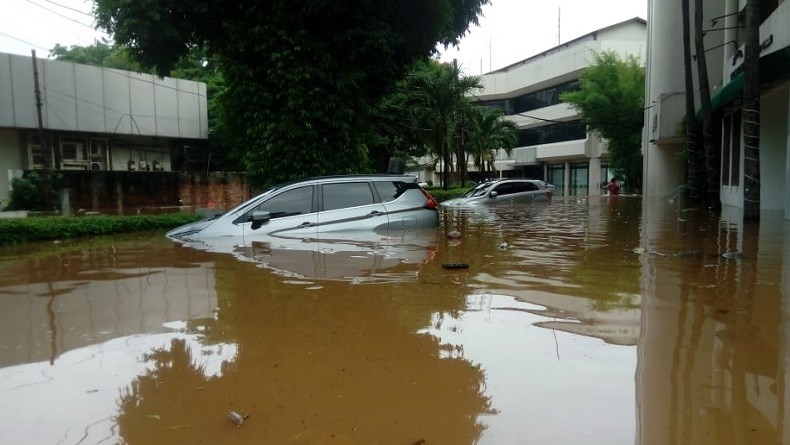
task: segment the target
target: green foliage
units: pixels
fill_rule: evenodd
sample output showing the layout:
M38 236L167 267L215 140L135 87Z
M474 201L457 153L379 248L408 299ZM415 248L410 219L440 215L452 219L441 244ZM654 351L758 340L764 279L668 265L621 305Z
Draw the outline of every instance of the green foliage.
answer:
M492 109L471 105L466 111L468 125L466 129L467 151L473 158L475 164L484 174L488 171L487 166L493 165L497 151L502 148L510 156L517 141L517 125L512 121L505 119L502 110Z
M201 217L195 214L177 213L156 215L116 216L84 216L78 217L64 216L42 217L14 218L0 219L0 245L9 245L32 241L49 240L57 240L80 237L104 235L140 231L167 229L198 220Z
M131 71L142 72L141 66L132 57L127 48L122 46L96 42L94 45L84 47L75 45L68 47L57 44L50 52L50 57L58 60Z
M42 173L37 171L32 171L20 178L14 178L11 183L11 190L9 194L10 201L7 210L53 211L59 209L59 193L61 176L56 172L48 172L48 190L45 191L44 186L45 182ZM45 208L45 193L49 193L51 209Z
M469 190L469 187L455 187L446 189L442 188L431 187L425 189L439 202L458 197L464 193Z
M636 187L641 187L642 171L641 134L643 123L644 91L644 70L633 55L622 61L615 52L594 53L594 62L584 72L580 78L580 90L562 94L562 100L568 103L580 113L582 119L592 131L608 141L608 147L611 165L616 173L627 178L627 182Z
M461 135L464 131L466 110L470 107L470 101L467 96L471 92L481 88L481 78L474 76L461 76L459 67L455 64L443 64L433 61L410 73L408 85L410 89L407 105L416 109L416 125L418 129L418 136L429 148L430 153L443 161L445 166L450 167L453 155L465 165L466 158L465 147L461 142ZM447 180L443 176L443 186L447 187Z
M213 0L97 0L95 9L99 25L114 36L115 41L127 45L136 60L164 75L195 46L203 48L210 59L217 59L228 89L222 94L223 126L221 133L230 136L255 186L316 174L360 172L370 168L367 150L372 106L402 77L413 62L431 55L437 43L454 44L477 19L482 6L490 0L440 0L428 2L409 0L315 0L307 3L282 0L254 0L244 3Z

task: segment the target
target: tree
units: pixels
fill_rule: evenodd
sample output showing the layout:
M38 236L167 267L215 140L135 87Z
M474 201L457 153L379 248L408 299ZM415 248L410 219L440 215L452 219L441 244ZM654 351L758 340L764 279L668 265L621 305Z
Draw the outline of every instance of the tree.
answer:
M482 6L490 0L441 0L426 2L415 0L316 0L309 2L282 0L251 0L242 4L228 0L95 0L98 25L114 36L115 41L125 44L144 67L151 67L161 74L168 72L192 46L204 47L208 56L217 58L228 87L222 96L227 125L255 183L261 185L307 175L360 172L369 168L368 153L364 138L368 133L372 106L403 76L413 61L432 55L437 44L454 45L472 23L476 24Z
M699 152L696 133L697 129L692 65L690 20L690 0L681 0L682 11L684 56L685 106L685 150L689 200L693 203L698 203L700 198L700 186L701 178L698 165Z
M713 124L710 90L704 41L703 18L703 0L695 0L695 47L699 89L700 87L700 112L702 120L702 130L705 159L705 175L707 186L704 194L709 207L720 208L720 183L719 178L720 148L714 145Z
M59 60L104 67L138 72L142 71L140 64L135 61L130 54L127 48L119 45L111 45L101 42L97 42L92 45L84 47L75 45L68 47L57 44L50 52L50 57Z
M416 107L418 111L417 124L423 134L432 154L443 162L442 187L447 188L454 158L460 164L465 163L466 156L462 144L458 143L457 136L461 128L461 118L465 107L469 102L467 95L474 90L481 88L481 78L474 76L461 76L458 64L444 64L434 61L427 68L416 72L410 80L412 99L410 106ZM460 178L463 182L463 172L459 170Z
M743 108L742 117L744 148L744 179L743 183L744 193L744 219L751 220L759 220L760 214L760 196L761 192L760 171L760 127L759 58L760 48L759 31L761 11L760 1L754 0L748 0L746 8L745 53L743 65L745 74L743 96Z
M499 149L503 149L509 157L517 141L516 130L516 124L512 121L505 119L501 110L491 109L479 106L471 105L467 111L469 125L467 130L468 138L468 152L472 157L474 162L485 178L489 167L494 164L494 158Z
M632 186L640 188L642 175L641 132L643 124L644 84L644 70L633 55L622 60L613 52L594 53L594 61L580 77L580 90L564 93L561 98L579 112L582 121L586 123L590 130L607 140L611 165L617 174L624 176Z

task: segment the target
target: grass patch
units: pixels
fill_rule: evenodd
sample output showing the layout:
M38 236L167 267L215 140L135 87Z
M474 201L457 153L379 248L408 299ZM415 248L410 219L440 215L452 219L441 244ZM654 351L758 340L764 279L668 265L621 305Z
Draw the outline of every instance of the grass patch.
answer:
M169 214L122 216L101 215L97 216L61 216L0 219L0 245L13 245L33 241L56 240L154 230L168 229L201 219L201 215L184 213L171 213Z

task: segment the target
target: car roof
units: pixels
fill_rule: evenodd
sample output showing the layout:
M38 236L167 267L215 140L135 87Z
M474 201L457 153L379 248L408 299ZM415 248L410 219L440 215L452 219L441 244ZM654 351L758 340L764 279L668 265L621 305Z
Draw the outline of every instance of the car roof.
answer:
M359 174L337 175L315 176L285 182L274 185L272 188L281 188L296 184L302 184L320 182L340 182L357 179L358 180L400 180L408 182L417 182L417 177L413 175L401 174L384 174Z

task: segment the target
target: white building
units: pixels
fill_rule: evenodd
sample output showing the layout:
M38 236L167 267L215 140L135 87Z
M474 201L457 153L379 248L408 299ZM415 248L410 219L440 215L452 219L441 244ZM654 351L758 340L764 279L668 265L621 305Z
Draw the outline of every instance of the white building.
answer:
M208 140L207 97L204 83L73 63L0 53L0 209L6 204L12 178L27 170L42 169L46 160L52 170L101 170L168 171L193 159L201 159L198 148ZM43 150L39 140L41 126L47 150ZM37 100L36 84L40 92Z
M648 49L646 68L646 117L643 138L644 168L644 192L647 196L662 197L676 194L685 182L685 168L679 155L684 146L681 122L685 115L682 23L681 2L669 0L649 0ZM704 0L704 39L713 106L716 143L721 149L721 204L742 213L744 197L743 181L744 163L741 115L745 27L746 0ZM762 20L760 27L760 103L761 113L760 130L761 210L783 211L786 218L790 218L790 194L786 192L790 184L790 135L787 130L790 119L790 26L790 2L783 0L761 0ZM695 91L696 103L699 108L699 91ZM695 32L692 19L692 37Z
M575 110L560 101L560 93L578 89L578 79L593 59L593 53L613 51L621 57L634 56L643 65L646 53L646 22L638 17L593 32L506 67L482 75L483 90L474 92L474 99L484 105L501 109L518 126L518 142L510 157L500 152L495 163L498 170L494 175L508 177L525 177L543 179L556 185L559 195L601 195L604 183L612 178L608 169L606 143L588 131ZM475 166L469 165L470 176L475 177Z

